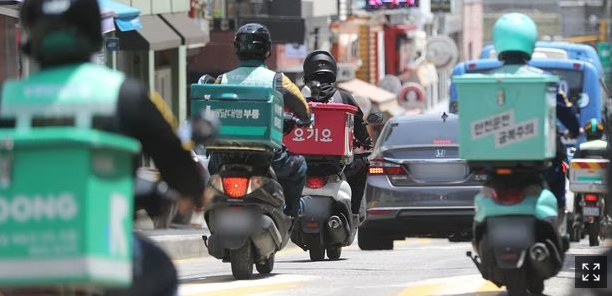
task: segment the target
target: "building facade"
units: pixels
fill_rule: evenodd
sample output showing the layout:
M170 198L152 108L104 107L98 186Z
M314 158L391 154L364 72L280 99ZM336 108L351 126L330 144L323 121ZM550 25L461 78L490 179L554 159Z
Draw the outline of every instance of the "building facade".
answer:
M18 15L22 0L14 1L0 1L0 65L4 65L0 71L0 82L9 79L20 78L25 77L31 73L37 71L37 65L21 54L19 50L19 42L21 31L18 21ZM107 52L106 47L106 39L113 36L115 30L136 30L142 27L139 20L140 11L139 10L117 2L108 0L99 0L100 5L103 18L101 24L105 38L105 44L101 50L100 54L94 56L91 60L103 64L114 64L111 52Z
M210 38L208 32L208 22L191 18L190 14L194 9L202 11L198 18L207 18L205 1L191 0L154 1L144 0L99 0L104 17L102 21L104 36L104 44L99 54L92 57L93 61L121 71L144 82L148 88L161 94L180 120L184 120L187 115L187 58L206 44ZM0 80L23 77L36 70L36 65L21 55L18 50L19 28L17 21L20 0L8 5L0 5L0 64L4 66L0 70Z
M238 64L238 58L234 55L233 40L234 32L241 26L248 23L260 23L267 27L270 31L273 43L271 55L267 60L267 64L271 69L282 70L293 69L304 52L303 46L306 38L306 27L302 12L302 0L239 1L235 0L215 0L211 2L212 18L210 33L210 43L197 54L191 57L189 61L190 81L195 82L202 74L218 75L235 68Z
M187 66L188 56L198 52L210 39L207 19L209 10L204 1L190 0L157 1L141 0L115 0L121 3L135 8L141 11L141 17L142 29L131 31L120 31L116 32L119 42L117 57L118 69L144 82L151 91L155 91L161 95L180 121L187 119L188 105L187 91L189 86ZM204 12L196 19L190 17L190 10L193 17L193 6L197 10Z

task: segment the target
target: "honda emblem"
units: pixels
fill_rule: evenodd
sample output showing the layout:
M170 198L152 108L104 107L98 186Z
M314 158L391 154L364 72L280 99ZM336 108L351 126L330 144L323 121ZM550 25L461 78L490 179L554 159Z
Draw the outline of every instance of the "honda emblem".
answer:
M446 156L446 150L442 149L437 149L435 153L435 157L437 158L441 158Z

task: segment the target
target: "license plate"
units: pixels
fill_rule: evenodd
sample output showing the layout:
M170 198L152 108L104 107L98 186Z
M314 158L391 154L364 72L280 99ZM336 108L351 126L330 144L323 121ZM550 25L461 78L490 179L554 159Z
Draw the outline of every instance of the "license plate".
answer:
M487 179L487 175L485 174L476 174L475 176L474 174L474 179L478 181L485 181Z
M597 207L584 207L583 210L583 215L586 216L599 216L600 214L599 208Z
M245 210L228 210L217 213L215 216L215 222L216 228L228 229L243 229L249 227L253 222L251 215Z
M528 220L520 219L503 219L499 218L499 220L491 220L488 226L488 232L491 242L495 245L514 245L518 244L523 245L530 245L533 240L533 221L529 219Z

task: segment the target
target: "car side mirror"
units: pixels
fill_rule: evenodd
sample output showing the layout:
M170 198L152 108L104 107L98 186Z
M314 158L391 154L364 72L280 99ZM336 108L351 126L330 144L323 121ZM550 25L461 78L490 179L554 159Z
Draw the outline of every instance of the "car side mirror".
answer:
M366 123L370 125L379 125L383 123L384 121L384 117L382 112L375 112L371 113L367 116Z

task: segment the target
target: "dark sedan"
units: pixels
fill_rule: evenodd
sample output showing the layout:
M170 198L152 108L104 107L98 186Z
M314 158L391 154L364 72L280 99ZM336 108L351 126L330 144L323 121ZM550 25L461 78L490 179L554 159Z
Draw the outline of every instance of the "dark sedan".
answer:
M450 237L469 236L474 212L474 197L481 190L480 176L472 174L465 160L459 159L458 134L458 124L457 115L441 114L413 115L394 117L386 123L374 148L371 160L365 196L367 201L367 218L358 231L358 242L361 249L366 250L393 249L393 240L401 240L411 236Z

